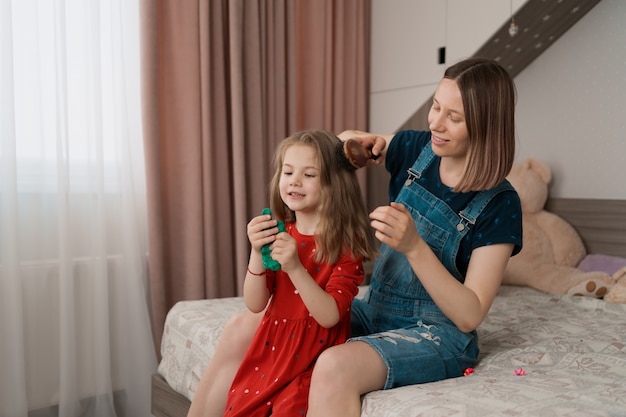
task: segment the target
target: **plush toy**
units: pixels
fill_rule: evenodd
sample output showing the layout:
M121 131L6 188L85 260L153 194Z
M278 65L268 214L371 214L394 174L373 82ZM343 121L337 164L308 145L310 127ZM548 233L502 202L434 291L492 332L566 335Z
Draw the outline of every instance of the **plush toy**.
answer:
M610 288L608 292L604 298L604 300L609 302L626 304L626 265L611 275L614 281L614 285Z
M523 248L521 252L510 259L505 271L503 284L527 286L549 293L592 296L598 298L604 297L616 282L608 273L596 271L586 272L576 267L587 254L582 240L574 228L562 218L543 209L548 197L548 185L551 180L551 170L544 164L532 157L523 162L515 164L507 178L518 192L521 201L523 217ZM626 284L623 292L626 297Z
M626 258L602 254L589 254L578 264L577 268L581 270L589 272L594 271L602 271L612 276L614 284L608 291L604 298L605 301L617 303L622 303L626 304Z
M280 270L281 266L279 262L275 260L271 257L271 251L269 247L271 245L267 244L261 247L261 251L262 259L264 267L269 270L276 271ZM277 219L277 226L280 232L278 233L286 231L285 226L283 221ZM262 215L271 214L270 208L264 208L262 211Z

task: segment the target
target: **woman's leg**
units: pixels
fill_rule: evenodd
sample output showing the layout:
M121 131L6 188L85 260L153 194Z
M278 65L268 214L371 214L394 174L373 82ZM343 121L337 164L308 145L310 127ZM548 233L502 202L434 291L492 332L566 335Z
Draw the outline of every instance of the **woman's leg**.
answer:
M383 388L386 382L388 370L380 356L371 346L364 342L356 341L332 347L323 352L318 359L313 370L309 399L308 417L360 417L361 409L360 398L362 394Z
M217 345L216 350L200 380L188 413L188 417L219 417L223 416L228 391L240 364L244 357L256 331L264 313L254 314L246 311L233 316L227 323Z

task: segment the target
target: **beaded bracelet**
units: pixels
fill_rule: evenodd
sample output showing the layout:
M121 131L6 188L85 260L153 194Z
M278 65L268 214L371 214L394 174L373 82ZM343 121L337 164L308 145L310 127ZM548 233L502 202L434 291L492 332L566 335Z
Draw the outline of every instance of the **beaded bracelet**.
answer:
M260 277L266 275L266 271L264 271L261 273L255 273L250 270L249 265L247 268L247 272L254 276L256 276Z

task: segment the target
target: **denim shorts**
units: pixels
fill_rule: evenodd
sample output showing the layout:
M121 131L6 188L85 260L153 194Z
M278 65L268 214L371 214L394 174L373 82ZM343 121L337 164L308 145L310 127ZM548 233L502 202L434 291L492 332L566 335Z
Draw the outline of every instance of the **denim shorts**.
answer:
M465 370L475 364L479 351L476 331L464 334L442 313L432 300L415 300L382 294L370 289L363 300L357 299L353 300L351 316L352 337L348 342L361 341L368 344L377 351L388 369L387 379L384 389L436 381L452 377L462 376Z

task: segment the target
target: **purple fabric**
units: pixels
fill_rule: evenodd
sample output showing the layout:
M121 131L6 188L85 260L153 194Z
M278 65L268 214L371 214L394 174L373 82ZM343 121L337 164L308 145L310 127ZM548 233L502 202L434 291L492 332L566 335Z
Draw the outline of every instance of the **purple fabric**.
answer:
M588 254L579 264L577 268L585 272L595 272L593 271L605 272L612 275L618 270L626 265L626 258L619 257L600 254Z

